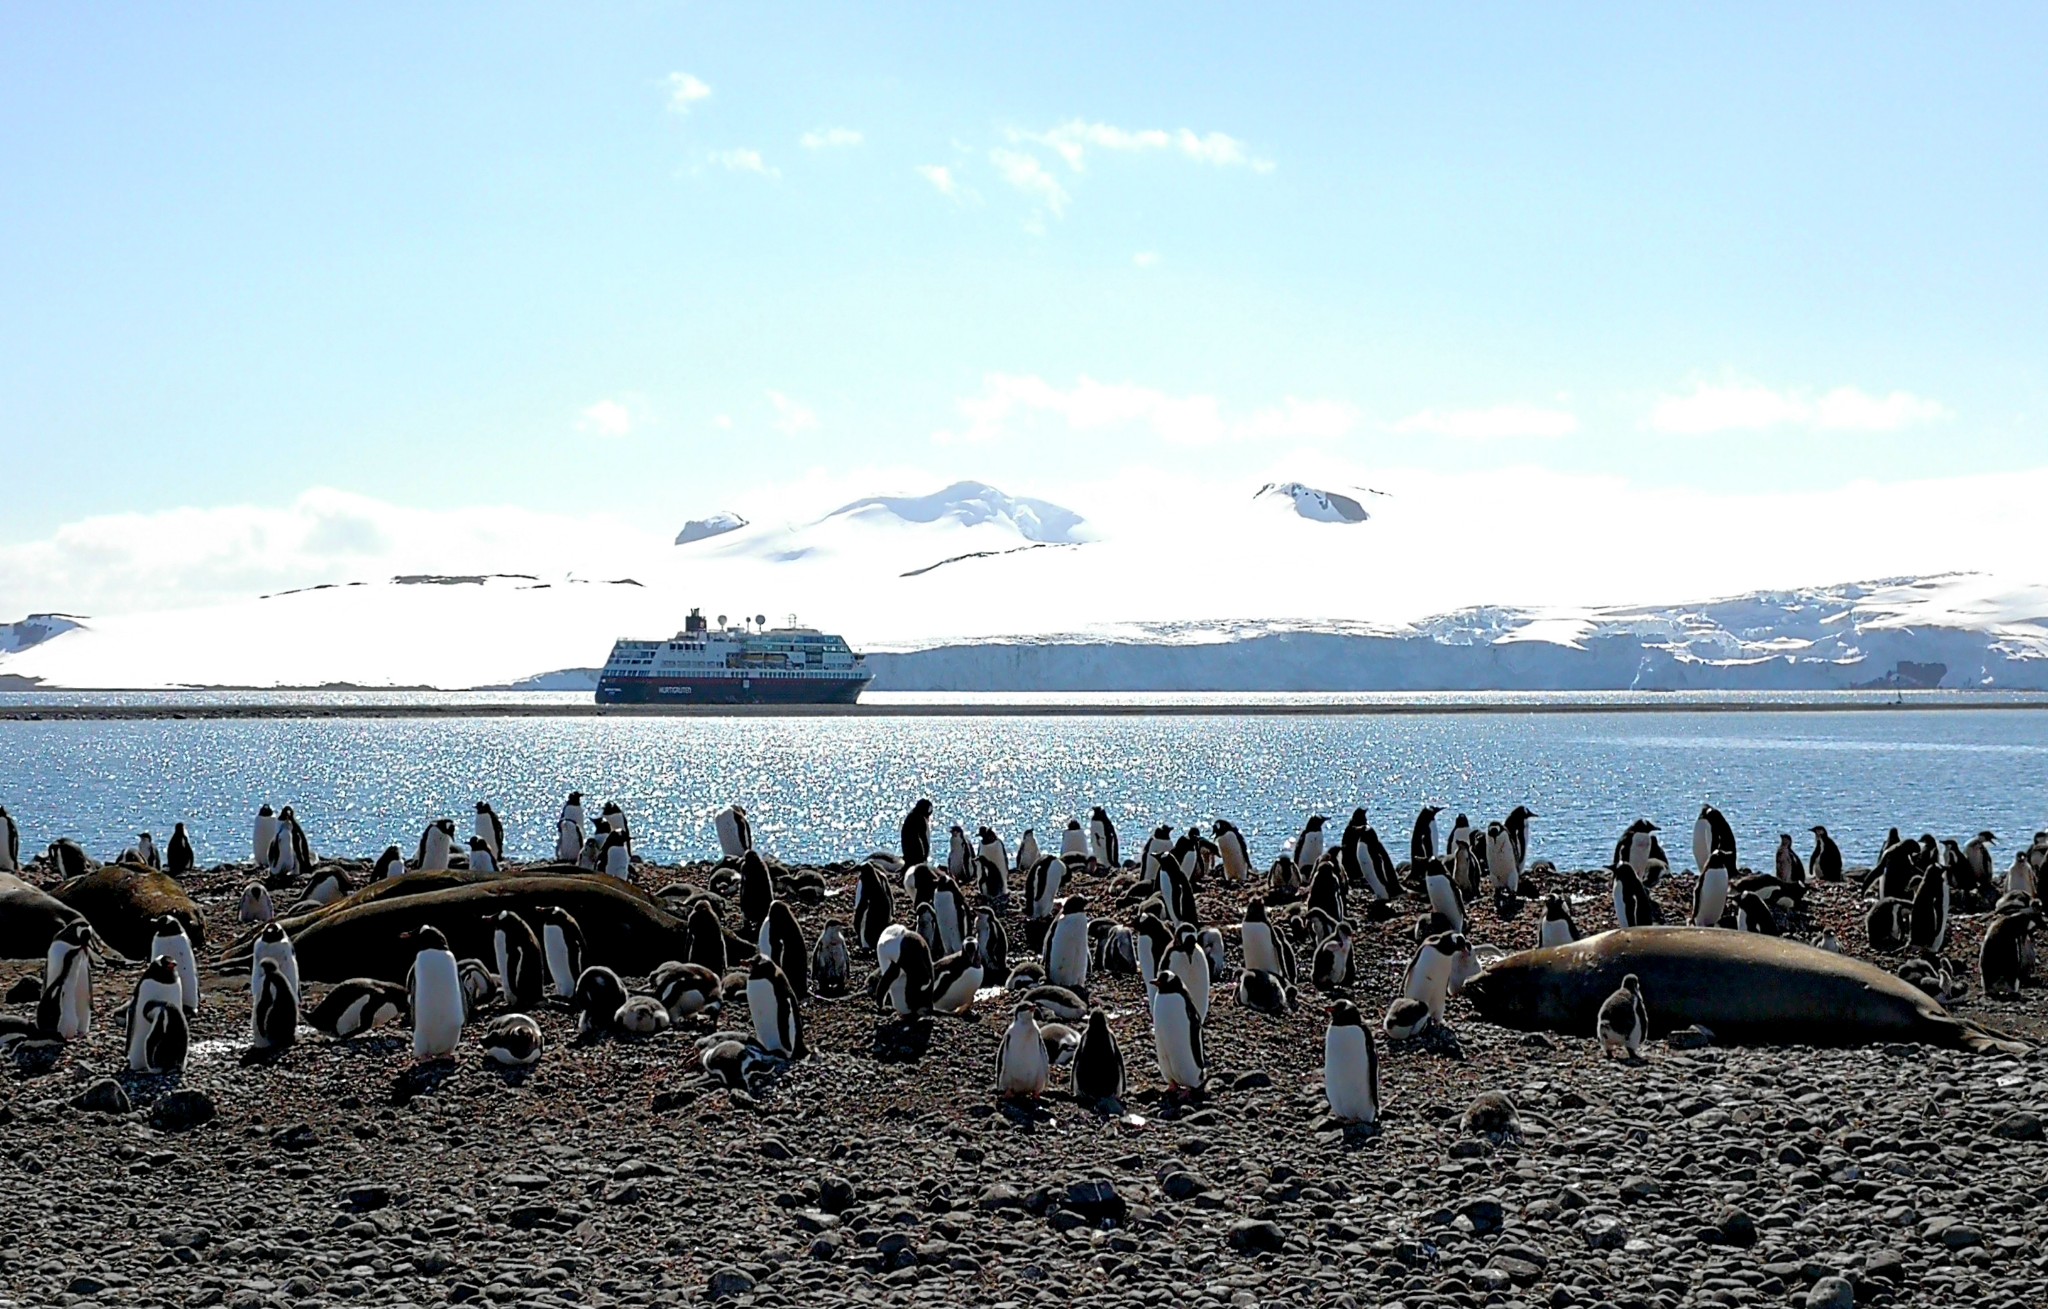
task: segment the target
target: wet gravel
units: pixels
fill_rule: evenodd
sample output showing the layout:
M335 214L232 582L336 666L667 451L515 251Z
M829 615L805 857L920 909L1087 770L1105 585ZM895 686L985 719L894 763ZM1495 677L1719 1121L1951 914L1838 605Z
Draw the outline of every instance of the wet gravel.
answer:
M1452 1001L1452 1033L1381 1049L1385 1114L1375 1131L1327 1123L1319 1095L1322 1002L1305 983L1300 1009L1280 1018L1237 1009L1220 987L1209 1028L1211 1087L1191 1104L1162 1098L1136 978L1095 976L1134 1083L1120 1113L1053 1094L1032 1109L999 1103L991 1088L1007 999L985 1000L971 1016L898 1024L856 996L806 1002L810 1057L747 1093L711 1086L696 1061L715 1030L747 1031L743 997L658 1037L577 1045L566 1013L539 1013L550 1046L537 1070L515 1075L484 1065L470 1036L455 1064L415 1068L402 1030L340 1044L310 1031L278 1061L246 1066L247 978L209 975L190 1066L179 1079L128 1076L112 1014L136 979L134 969L100 969L94 1033L55 1056L0 1061L1 1304L228 1306L736 1304L1589 1306L1963 1304L2030 1309L2048 1302L2048 1052L2009 1058L1894 1044L1847 1050L1648 1046L1640 1063L1602 1060L1594 1041L1494 1029ZM1409 915L1363 929L1362 1007L1383 1010L1409 953ZM1863 944L1859 907L1846 886L1819 886L1792 928ZM2039 1041L2048 1031L2044 991L1984 1003L1974 988L1957 1010ZM214 941L228 941L243 870L218 869L190 879ZM852 872L822 869L829 895L798 913L807 933L850 912ZM1511 949L1534 942L1535 905L1505 924L1481 907L1473 935ZM1475 1134L1466 1111L1485 1092L1505 1093L1519 1131ZM1610 922L1602 883L1561 875L1587 931ZM706 884L712 868L642 869L644 884ZM1950 954L1973 976L1977 920L1964 919ZM1203 914L1234 924L1239 897L1210 886ZM1657 888L1673 915L1690 893L1683 877ZM1099 909L1116 903L1115 886L1084 886ZM0 964L0 988L38 970ZM1022 923L1009 918L1013 958L1023 955Z

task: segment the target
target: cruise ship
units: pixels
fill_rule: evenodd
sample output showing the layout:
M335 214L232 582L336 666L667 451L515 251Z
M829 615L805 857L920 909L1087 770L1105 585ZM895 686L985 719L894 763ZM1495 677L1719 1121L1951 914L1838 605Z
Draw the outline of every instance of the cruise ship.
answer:
M731 627L722 616L715 630L697 609L691 609L683 630L668 640L617 640L599 679L595 697L599 705L646 705L853 704L873 677L861 654L853 652L842 637L795 625L769 629L763 617L752 626Z

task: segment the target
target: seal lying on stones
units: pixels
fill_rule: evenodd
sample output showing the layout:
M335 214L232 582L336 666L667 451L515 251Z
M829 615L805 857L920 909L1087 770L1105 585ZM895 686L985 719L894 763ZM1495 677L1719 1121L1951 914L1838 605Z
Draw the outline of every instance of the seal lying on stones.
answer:
M1654 1033L1698 1024L1730 1043L1838 1046L1884 1041L1905 1041L1991 1052L2024 1054L2028 1047L1969 1020L1954 1018L1924 993L1873 965L1784 938L1707 928L1671 926L1612 930L1570 944L1519 952L1495 962L1466 985L1465 992L1484 1019L1506 1026L1591 1037L1602 1002L1632 973L1640 979Z
M400 937L427 924L439 929L458 958L494 958L494 921L500 911L511 910L532 921L532 910L544 905L559 907L574 917L586 937L586 962L601 963L627 975L645 975L664 961L686 957L688 926L661 901L620 880L587 873L576 875L496 876L404 895L383 889L390 883L370 887L306 919L294 935L302 977L332 983L361 976L403 982L417 949ZM234 968L246 951L240 943L228 955L224 966ZM410 874L396 882L410 882L419 875Z
M83 919L85 915L12 873L0 872L0 959L44 959L56 932L71 923Z
M84 915L108 945L130 959L148 959L160 916L169 915L181 923L195 950L204 949L204 925L200 910L181 885L164 873L133 863L105 864L63 883L51 893L59 901Z

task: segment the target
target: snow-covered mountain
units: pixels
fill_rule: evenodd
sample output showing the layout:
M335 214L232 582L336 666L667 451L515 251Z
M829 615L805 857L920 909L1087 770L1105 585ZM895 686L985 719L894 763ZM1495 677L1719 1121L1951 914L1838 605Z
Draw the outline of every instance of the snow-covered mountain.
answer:
M1313 521L1346 524L1356 524L1368 521L1370 514L1356 498L1290 481L1266 484L1254 495L1253 499L1286 505L1301 517Z
M744 528L749 524L745 518L731 511L721 511L700 519L687 520L675 540L676 546L682 546Z
M58 687L273 686L514 686L603 663L615 638L667 636L690 610L790 617L843 635L875 658L877 689L1622 689L1632 687L1844 687L1867 683L2048 688L2048 589L1978 573L1744 594L1700 604L1557 605L1556 528L1532 518L1479 533L1445 533L1442 515L1413 494L1374 499L1368 528L1332 532L1360 502L1297 482L1192 503L1181 497L1140 498L1123 530L1103 531L1068 507L963 481L928 495L872 495L784 523L760 512L675 550L656 536L647 555L573 575L492 574L426 575L330 584L201 608L90 619L43 616L0 628L0 679Z

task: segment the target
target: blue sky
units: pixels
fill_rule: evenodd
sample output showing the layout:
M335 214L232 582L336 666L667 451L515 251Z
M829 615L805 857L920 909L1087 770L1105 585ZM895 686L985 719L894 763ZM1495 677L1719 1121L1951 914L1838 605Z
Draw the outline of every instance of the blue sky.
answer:
M1641 494L1803 491L2048 467L2048 193L2039 7L1470 7L1455 9L1141 6L636 5L12 8L0 12L0 433L11 505L0 527L0 609L44 602L19 563L103 515L285 508L319 487L418 512L514 506L659 528L791 482L908 491L971 475L1058 501L1126 494L1152 471L1246 482L1298 467L1510 471L1621 479Z

